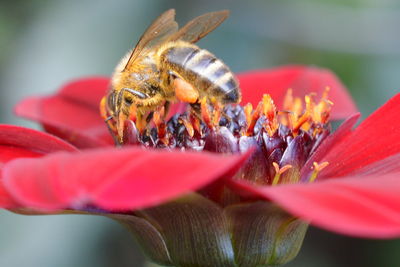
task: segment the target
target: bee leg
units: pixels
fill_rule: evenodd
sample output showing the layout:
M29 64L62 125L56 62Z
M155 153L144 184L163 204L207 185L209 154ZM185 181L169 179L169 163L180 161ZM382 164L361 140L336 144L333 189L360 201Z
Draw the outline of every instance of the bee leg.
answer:
M175 92L175 95L180 101L188 103L196 103L199 97L199 92L189 83L182 79L178 77L177 77L172 80L171 85Z
M147 124L146 119L147 117L142 114L141 112L137 112L136 121L136 126L139 132L139 133L143 133L146 128Z
M167 100L164 104L164 114L163 118L164 120L167 116L169 112L171 107L171 103L168 101Z
M192 113L199 117L201 113L201 107L200 103L194 103L190 104L190 105Z
M153 118L154 112L152 112L154 111L150 112L146 118L146 124L149 124L150 122Z
M110 116L105 119L105 122L110 133L114 141L115 145L120 145L117 135L115 133L115 126L110 123L110 120L114 118L111 116Z

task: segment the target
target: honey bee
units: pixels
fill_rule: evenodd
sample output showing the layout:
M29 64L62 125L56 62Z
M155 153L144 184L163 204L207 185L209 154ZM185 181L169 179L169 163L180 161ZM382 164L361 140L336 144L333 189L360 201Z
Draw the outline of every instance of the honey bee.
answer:
M132 51L125 55L116 67L111 80L111 88L106 96L102 99L101 110L102 114L106 121L112 119L116 121L118 135L121 139L123 123L128 118L135 115L138 128L144 128L155 110L163 106L167 110L171 102L181 101L194 105L205 97L210 101L223 104L240 102L241 96L238 81L228 67L219 59L209 52L193 44L215 29L228 17L229 11L210 12L197 17L179 29L175 17L175 10L171 9L162 14L149 26Z

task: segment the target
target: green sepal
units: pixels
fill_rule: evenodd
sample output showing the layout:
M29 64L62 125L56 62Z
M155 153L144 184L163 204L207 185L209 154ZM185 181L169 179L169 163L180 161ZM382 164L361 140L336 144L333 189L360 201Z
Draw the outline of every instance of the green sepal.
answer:
M298 253L303 241L308 225L290 215L275 205L264 201L258 201L258 202L242 204L232 205L226 208L224 212L229 221L232 234L232 241L237 265L243 267L252 267L282 265L293 259Z
M142 218L132 215L110 214L107 216L115 220L116 220L127 228L133 235L137 242L140 246L144 254L155 263L166 266L174 266L171 261L167 247L162 236L158 230L146 220Z
M138 214L149 221L160 231L163 236L169 251L171 259L175 266L184 267L231 267L236 266L234 259L234 254L231 242L227 219L223 216L223 210L215 203L205 198L198 194L193 193L174 201L152 208L140 211Z

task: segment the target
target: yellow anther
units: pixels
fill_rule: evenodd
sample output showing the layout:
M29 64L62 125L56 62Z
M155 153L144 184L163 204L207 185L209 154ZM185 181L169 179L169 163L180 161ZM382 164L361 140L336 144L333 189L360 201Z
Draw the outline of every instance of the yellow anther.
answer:
M265 94L264 93L262 102L263 104L263 113L267 118L269 121L273 121L275 119L276 113L276 107L270 95L269 94Z
M280 177L284 172L293 167L291 166L293 165L286 165L281 168L280 168L278 163L274 162L272 164L275 170L275 175L273 179L272 184L273 186L278 184Z
M244 111L246 119L247 125L250 125L252 116L250 115L252 115L253 107L251 103L249 103L244 106Z
M263 95L262 106L262 113L268 120L264 125L264 127L270 137L274 134L279 127L279 124L277 116L277 109L270 95L269 94L265 94Z
M315 116L314 121L321 123L326 123L329 119L330 112L332 107L333 103L327 99L322 99L315 108Z
M309 182L314 182L318 175L320 171L329 165L329 162L324 162L320 164L316 163L318 162L313 162L313 171L309 179Z
M246 111L246 106L248 106L247 104L245 107L245 111L247 123L247 128L245 133L248 137L249 136L254 134L254 128L259 118L260 118L263 106L263 104L264 103L260 102L257 107L254 111L250 113L250 111L252 108L251 103L248 109L250 110Z
M330 91L330 87L328 86L326 86L321 98L322 99L328 99L329 91Z
M293 92L291 88L289 88L286 93L285 98L284 96L283 106L284 110L292 110L293 102L294 101L293 96Z

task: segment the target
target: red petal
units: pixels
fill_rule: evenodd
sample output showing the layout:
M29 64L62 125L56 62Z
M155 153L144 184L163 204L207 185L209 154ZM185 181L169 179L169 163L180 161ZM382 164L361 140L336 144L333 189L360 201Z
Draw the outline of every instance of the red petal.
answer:
M4 187L3 182L0 174L0 208L9 209L18 207L18 205L13 199L9 193L8 193Z
M387 238L400 237L400 172L378 176L372 176L348 177L340 179L331 179L309 184L299 184L285 185L270 187L256 187L246 184L241 184L240 187L245 188L250 191L275 202L291 213L299 217L325 229L349 235L355 236L377 238Z
M16 106L16 111L17 115L37 121L43 124L47 131L69 141L78 147L85 148L113 145L113 141L103 120L100 116L99 109L99 104L101 97L105 95L108 87L109 79L99 77L79 80L68 84L62 88L58 94L50 97L34 98L27 98Z
M106 95L109 88L110 81L109 77L87 77L69 83L62 87L58 93L59 96L69 99L73 101L79 102L87 106L90 106L98 111L99 104L102 98L102 97Z
M39 155L61 151L78 151L75 147L56 137L48 134L31 129L12 125L0 125L0 144L2 148L1 152L8 152L6 153L2 153L0 158L10 157L8 158L22 157L26 154L29 158L33 155Z
M58 209L69 207L81 208L86 204L93 204L108 209L136 209L158 204L203 186L236 168L247 158L247 154L239 156L224 156L210 153L154 151L132 147L125 149L108 149L88 151L81 153L63 153L55 154L39 159L23 159L15 160L4 166L4 182L7 189L18 201L28 207L47 210Z
M320 96L328 85L331 89L328 98L335 104L332 108L331 117L334 119L344 119L358 111L345 87L335 75L329 70L321 68L306 66L285 66L269 70L259 70L237 74L242 91L242 103L246 103L250 102L255 106L262 99L262 95L266 93L270 94L279 108L282 108L283 100L287 90L292 87L294 96L304 97L304 95L314 92Z
M313 165L314 162L321 163L323 162L323 159L330 150L352 132L352 128L360 117L359 113L352 116L342 123L333 134L329 135L322 143L307 161L304 165L301 171L301 180L308 180L311 174Z
M399 121L400 107L400 94L398 94L371 115L364 121L349 135L342 141L335 145L328 154L323 157L322 161L327 161L331 164L323 170L322 170L319 177L338 177L348 175L350 172L356 174L357 170L362 168L368 165L400 152L400 125Z
M67 151L75 151L76 149L69 144L53 136L30 129L11 125L0 125L0 207L5 208L12 208L17 206L17 205L12 198L4 188L1 173L4 163L16 158L27 157L31 158L34 157L39 157L47 153L66 150Z

